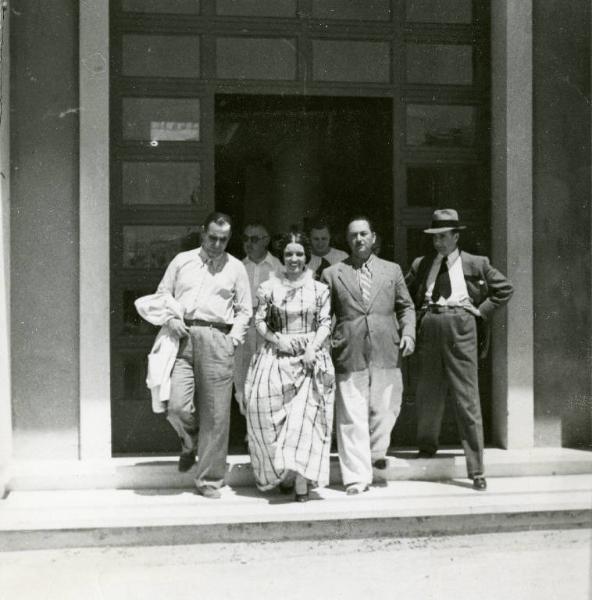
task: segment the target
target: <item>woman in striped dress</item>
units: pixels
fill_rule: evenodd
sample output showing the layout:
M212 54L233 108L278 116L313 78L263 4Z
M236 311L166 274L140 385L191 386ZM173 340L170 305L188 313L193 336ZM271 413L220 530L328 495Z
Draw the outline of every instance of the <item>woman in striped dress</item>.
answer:
M326 285L315 280L306 265L310 258L310 244L303 234L291 233L282 240L280 259L285 267L283 273L264 282L257 291L258 305L255 317L256 328L266 341L252 359L246 381L245 394L248 438L252 464L259 490L268 490L282 483L294 483L295 500L308 501L308 486L323 486L329 483L329 459L332 426L335 377L327 343L331 325L329 291Z

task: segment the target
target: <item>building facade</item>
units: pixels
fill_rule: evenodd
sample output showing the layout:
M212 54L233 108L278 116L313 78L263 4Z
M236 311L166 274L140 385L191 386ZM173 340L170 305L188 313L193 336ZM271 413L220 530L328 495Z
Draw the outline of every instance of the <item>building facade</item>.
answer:
M383 256L407 266L425 243L421 234L435 207L457 207L469 229L463 241L467 249L489 255L517 290L507 309L495 317L492 355L481 371L488 444L498 447L589 446L592 440L592 217L591 213L590 2L547 0L105 0L98 2L12 0L4 10L2 23L0 133L2 243L0 247L0 463L5 468L13 459L105 459L114 455L171 452L177 447L165 423L152 415L143 385L145 356L154 334L133 313L133 299L154 289L171 255L196 241L200 222L214 207L232 213L238 226L261 219L274 231L305 224L320 212L329 218L338 237L349 214L367 212L379 224ZM405 409L394 444L412 445L414 417L410 378Z

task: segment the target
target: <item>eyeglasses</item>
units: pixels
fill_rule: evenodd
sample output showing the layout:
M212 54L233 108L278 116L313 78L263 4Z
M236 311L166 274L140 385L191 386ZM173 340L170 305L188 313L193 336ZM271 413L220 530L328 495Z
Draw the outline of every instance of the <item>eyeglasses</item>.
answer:
M246 243L250 242L253 243L257 243L263 240L269 239L269 236L255 236L243 235L242 237L242 241Z

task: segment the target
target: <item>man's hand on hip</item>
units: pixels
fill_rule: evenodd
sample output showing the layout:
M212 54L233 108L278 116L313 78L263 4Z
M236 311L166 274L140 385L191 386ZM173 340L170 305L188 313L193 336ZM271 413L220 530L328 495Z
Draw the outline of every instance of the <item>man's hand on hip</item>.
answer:
M415 343L412 337L408 336L409 335L404 335L400 342L400 349L403 357L407 357L413 353L415 348Z
M166 324L169 330L170 334L178 338L184 337L188 335L189 331L187 327L184 322L180 319L176 318L171 318Z

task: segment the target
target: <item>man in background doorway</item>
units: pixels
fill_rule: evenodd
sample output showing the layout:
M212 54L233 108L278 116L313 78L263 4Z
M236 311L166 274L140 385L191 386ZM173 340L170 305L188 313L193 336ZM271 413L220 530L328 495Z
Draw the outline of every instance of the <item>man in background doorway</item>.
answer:
M331 296L331 307L336 320L332 336L332 351L337 383L336 406L336 426L341 472L347 495L353 495L366 491L373 480L373 467L382 470L387 467L386 454L389 448L391 432L401 409L403 385L399 358L412 354L415 344L415 310L399 265L379 258L372 253L376 238L374 229L368 217L361 216L353 219L347 227L347 240L351 250L351 257L328 268L323 272L322 280L329 285Z
M252 300L256 303L256 293L259 286L273 275L279 273L282 267L281 262L268 251L270 236L266 227L260 223L252 223L245 227L242 238L243 246L246 255L243 261L249 280ZM244 345L237 347L235 355L235 371L234 376L235 396L242 414L244 414L244 387L246 376L251 358L260 345L264 340L258 336L252 320L246 333ZM257 307L253 306L253 315Z
M324 220L320 219L312 223L309 231L312 253L312 257L308 264L308 268L314 272L318 280L324 269L347 258L348 254L338 249L331 247L331 233L328 225Z
M418 424L417 439L419 451L418 458L430 458L436 455L447 393L452 396L457 424L465 455L468 476L473 482L474 489L481 491L486 489L483 459L484 439L478 381L478 356L486 355L489 337L488 322L494 311L509 301L513 291L512 286L503 274L491 266L488 258L467 253L458 249L460 231L466 228L460 224L457 210L443 209L433 212L431 227L423 231L431 236L435 252L414 260L406 279L420 319L418 330L418 353L419 368L416 398ZM481 335L478 341L478 329Z

